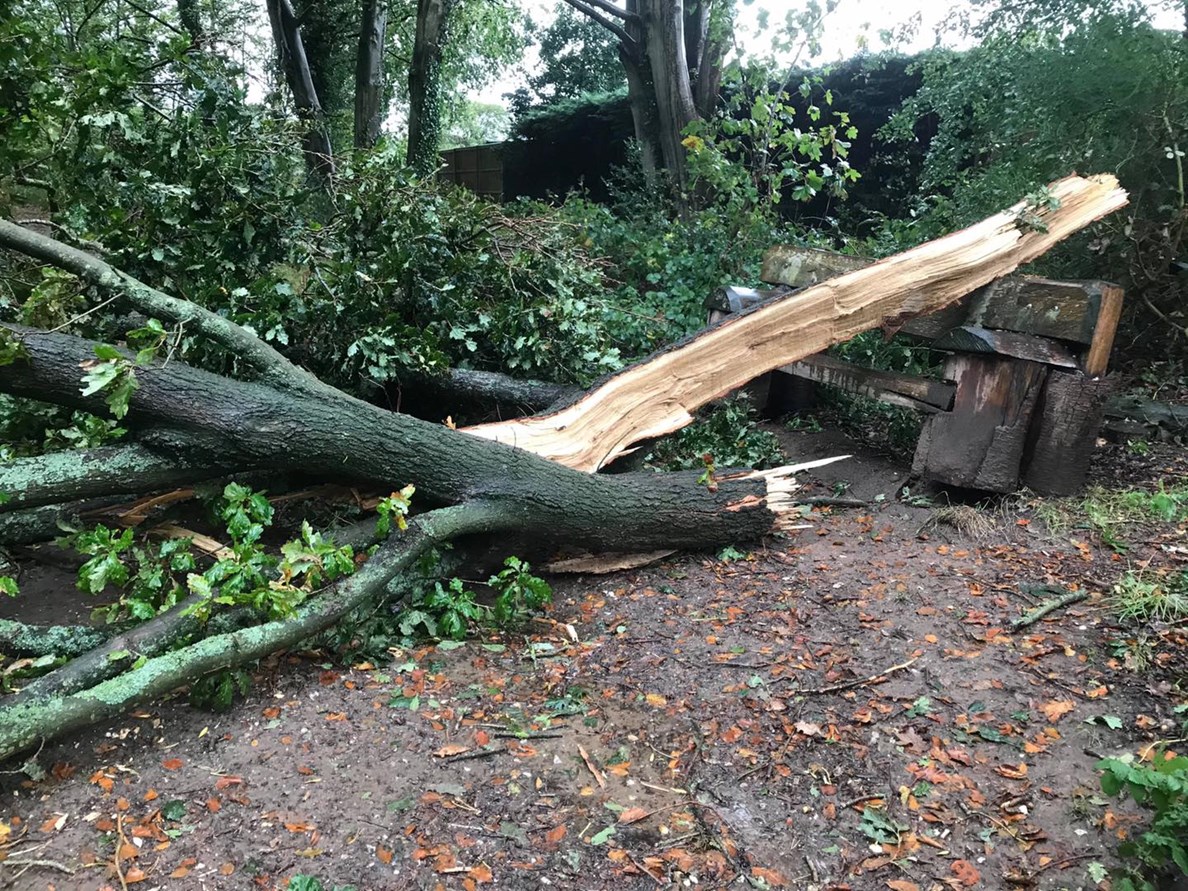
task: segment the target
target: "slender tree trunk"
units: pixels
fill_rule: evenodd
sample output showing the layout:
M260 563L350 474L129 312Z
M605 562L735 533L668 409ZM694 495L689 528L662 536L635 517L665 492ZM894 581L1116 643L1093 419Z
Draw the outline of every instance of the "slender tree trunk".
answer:
M624 29L630 37L630 42L620 41L619 54L627 78L629 103L632 115L635 137L640 153L641 166L645 177L649 182L653 182L661 160L655 91L644 48L642 24L638 16L638 0L627 0L627 10L634 18L624 24Z
M673 0L642 0L646 49L654 86L660 137L660 146L664 164L679 195L688 191L687 151L682 142L684 129L699 116L693 100L684 36L684 21L681 5Z
M722 61L728 46L728 33L717 33L725 29L714 22L713 9L713 0L685 0L684 19L687 67L690 73L694 106L702 119L712 116L716 108L721 87Z
M383 56L387 19L387 10L381 0L363 0L362 15L356 66L355 92L354 143L356 148L372 148L378 140L383 116Z
M418 0L413 56L409 71L408 163L420 175L429 175L438 169L442 118L441 60L448 35L449 20L454 0Z
M308 169L328 180L334 173L334 159L325 115L317 93L302 39L298 19L289 0L267 0L267 7L279 64L290 90L299 117L306 123L307 129L303 141L303 149Z

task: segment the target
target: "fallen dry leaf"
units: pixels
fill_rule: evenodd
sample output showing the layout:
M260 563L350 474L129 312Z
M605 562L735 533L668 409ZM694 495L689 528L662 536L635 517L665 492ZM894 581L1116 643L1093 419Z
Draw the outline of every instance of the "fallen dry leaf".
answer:
M1040 706L1041 710L1050 723L1055 723L1063 716L1074 710L1075 706L1075 702L1071 700L1054 700L1044 703Z
M462 744L454 743L444 745L433 753L435 757L443 758L458 755L470 751L470 747Z
M647 818L650 812L640 807L632 807L622 811L617 822L624 824L630 824L635 823Z
M951 865L951 871L956 879L965 887L972 887L979 883L981 878L977 869L968 860L956 860Z
M171 771L179 769L183 766L184 762L181 758L176 757L162 761L162 767L167 770Z

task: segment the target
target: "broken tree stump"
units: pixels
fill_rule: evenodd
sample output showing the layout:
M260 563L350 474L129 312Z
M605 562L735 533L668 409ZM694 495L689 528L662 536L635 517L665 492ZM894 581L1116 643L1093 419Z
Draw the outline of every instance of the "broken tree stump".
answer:
M952 411L932 415L926 420L918 442L912 469L914 474L948 485L999 492L1013 492L1018 486L1030 425L1049 369L1043 364L994 356L959 354L948 359L945 368L945 378L955 381L957 388Z

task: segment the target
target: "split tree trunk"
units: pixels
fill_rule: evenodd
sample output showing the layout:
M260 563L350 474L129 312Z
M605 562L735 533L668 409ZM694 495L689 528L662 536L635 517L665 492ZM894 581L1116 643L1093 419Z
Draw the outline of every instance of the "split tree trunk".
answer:
M964 230L732 316L674 348L612 376L567 407L527 419L468 428L475 435L508 443L576 469L595 471L640 441L668 434L688 424L696 408L737 389L759 375L815 354L871 328L895 329L912 316L935 311L1043 254L1058 242L1127 203L1126 194L1111 175L1086 178L1071 176L1050 185L1057 208L1029 208L1024 202ZM1041 215L1044 227L1019 224L1019 216L1024 211Z

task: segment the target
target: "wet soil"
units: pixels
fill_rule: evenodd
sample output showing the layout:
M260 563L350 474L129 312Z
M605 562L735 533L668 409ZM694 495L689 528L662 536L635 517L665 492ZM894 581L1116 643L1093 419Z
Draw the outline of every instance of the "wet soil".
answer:
M36 782L17 772L0 776L1 888L296 888L298 874L357 889L773 887L819 889L1095 888L1090 865L1113 866L1115 845L1136 826L1137 813L1101 795L1093 765L1103 756L1149 751L1154 740L1178 736L1176 683L1184 671L1184 637L1177 625L1143 632L1144 667L1126 656L1140 632L1117 624L1107 598L1121 571L1140 562L1173 566L1183 552L1183 528L1146 528L1123 558L1085 529L1045 529L1034 499L1016 497L954 511L941 498L900 500L908 470L833 433L780 433L798 459L855 451L854 459L817 470L805 495L845 494L867 503L861 508L812 510L803 529L741 556L678 555L650 567L608 576L554 579L555 604L521 632L389 653L391 661L338 665L325 653L290 653L259 666L251 692L224 716L198 711L175 697L45 748L37 758L48 774ZM1140 457L1119 446L1103 447L1095 475L1149 486L1184 475L1183 450L1157 445ZM22 619L69 621L81 612L65 569L39 567L23 580ZM1018 631L1011 624L1057 590L1084 590L1088 598Z

